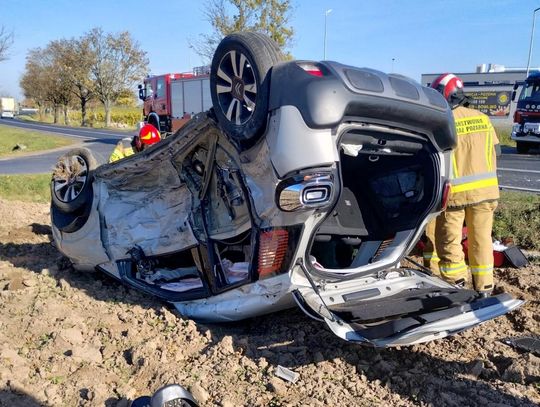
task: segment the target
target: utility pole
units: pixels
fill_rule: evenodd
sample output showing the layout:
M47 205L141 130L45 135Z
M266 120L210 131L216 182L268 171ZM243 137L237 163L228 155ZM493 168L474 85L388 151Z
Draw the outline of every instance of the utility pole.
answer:
M533 46L534 33L535 25L535 18L536 12L540 10L540 6L539 8L536 8L533 12L533 20L531 34L529 51L528 58L526 74L526 77L530 76L529 75L529 71L531 59L532 52Z
M323 60L326 60L326 53L327 35L327 17L332 11L332 9L329 9L325 11L325 16L324 35L324 53Z

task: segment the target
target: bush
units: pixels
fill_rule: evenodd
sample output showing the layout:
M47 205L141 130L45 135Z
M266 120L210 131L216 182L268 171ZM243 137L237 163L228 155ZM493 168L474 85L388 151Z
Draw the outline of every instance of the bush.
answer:
M540 210L540 196L538 195L516 192L511 192L503 191L494 217L493 234L497 240L502 240L506 238L511 238L515 244L525 249L532 250L540 250Z
M111 112L111 123L117 127L136 127L137 123L143 120L142 109L138 108L128 108L114 107ZM105 110L101 108L99 109L88 109L86 117L88 124L92 127L105 127ZM73 125L80 125L81 121L81 111L71 111L69 114L69 118Z

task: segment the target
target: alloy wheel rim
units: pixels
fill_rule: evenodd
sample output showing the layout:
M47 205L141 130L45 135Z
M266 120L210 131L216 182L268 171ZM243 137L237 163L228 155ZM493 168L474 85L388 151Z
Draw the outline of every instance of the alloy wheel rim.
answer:
M60 201L68 203L73 201L81 194L88 179L88 167L86 161L79 155L64 157L57 164L54 177L53 178L53 185L54 193Z
M226 118L232 123L239 126L245 124L252 116L256 106L257 88L256 78L252 64L244 54L238 51L233 50L226 53L222 58L218 66L216 88L219 106Z

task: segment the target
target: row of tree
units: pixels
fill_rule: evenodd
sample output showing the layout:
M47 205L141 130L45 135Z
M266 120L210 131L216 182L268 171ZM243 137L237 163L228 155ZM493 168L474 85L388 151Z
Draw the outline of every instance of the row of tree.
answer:
M127 31L116 34L106 33L100 28L95 28L78 38L64 39L50 41L45 47L32 49L27 54L25 71L20 81L26 99L32 99L41 112L47 107L52 107L54 114L54 123L58 122L60 114L63 110L65 124L69 124L68 109L76 103L81 109L81 125L86 126L87 105L92 100L97 100L104 105L106 126L111 124L111 109L120 97L133 94L134 87L148 72L148 60L146 54ZM282 50L289 46L293 33L292 27L288 26L291 8L291 0L207 0L205 4L205 14L213 29L213 34L201 34L199 38L191 44L204 60L210 61L218 44L224 36L234 32L251 30L265 33L275 40ZM13 35L2 28L0 30L0 60L5 59L7 50L13 41Z
M146 54L128 32L122 32L118 34L105 33L101 28L95 28L79 38L63 39L51 41L43 48L32 49L27 53L25 72L20 81L20 85L26 98L32 99L40 110L48 106L53 107L54 123L58 122L60 111L64 112L64 121L68 125L68 110L75 100L81 108L81 125L86 126L87 103L94 98L98 100L104 105L106 126L111 124L111 108L119 98L127 92L132 93L136 83L148 73L148 61Z

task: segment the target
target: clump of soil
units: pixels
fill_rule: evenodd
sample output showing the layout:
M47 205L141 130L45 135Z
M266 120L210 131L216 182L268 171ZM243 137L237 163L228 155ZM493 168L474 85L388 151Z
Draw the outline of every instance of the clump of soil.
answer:
M375 405L526 406L540 403L540 358L530 353L517 351L501 342L502 338L540 332L540 267L497 270L498 289L528 300L521 309L451 338L411 347L379 350L346 343L338 339L320 323L309 319L296 309L233 324L205 325L180 317L166 304L132 290L99 273L85 273L72 270L51 243L49 205L7 202L0 200L0 353L0 406L126 406L131 399L154 391L165 384L180 383L191 390L202 406L371 406ZM276 365L285 366L300 374L300 379L293 385L275 376Z

